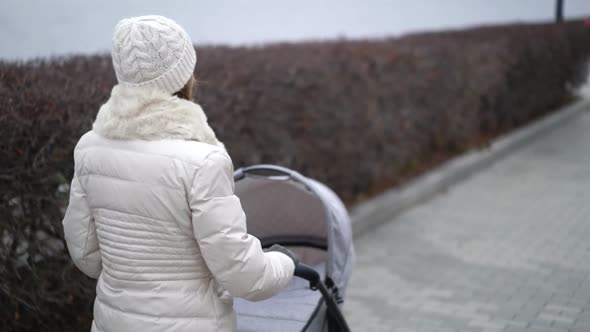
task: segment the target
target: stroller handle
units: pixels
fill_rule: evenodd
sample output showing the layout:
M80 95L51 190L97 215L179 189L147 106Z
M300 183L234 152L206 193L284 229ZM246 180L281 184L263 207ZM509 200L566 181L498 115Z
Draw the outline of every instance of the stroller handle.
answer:
M298 263L295 268L294 275L310 282L310 288L317 290L319 284L321 280L321 278L318 272L313 268L312 267L302 263Z
M294 275L310 282L310 288L313 290L319 290L325 302L328 312L337 328L336 331L345 332L350 332L350 329L335 299L321 279L320 274L312 267L300 262L296 264Z

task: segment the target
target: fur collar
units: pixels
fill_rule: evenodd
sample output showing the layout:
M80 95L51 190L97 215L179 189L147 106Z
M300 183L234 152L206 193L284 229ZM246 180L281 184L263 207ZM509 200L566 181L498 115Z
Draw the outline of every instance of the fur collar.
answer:
M100 108L93 126L93 130L102 136L113 139L134 139L149 140L174 139L193 140L223 147L222 143L218 141L213 130L208 125L206 115L198 104L168 94L157 90L133 87L126 87L119 85L115 85L111 93L110 99Z

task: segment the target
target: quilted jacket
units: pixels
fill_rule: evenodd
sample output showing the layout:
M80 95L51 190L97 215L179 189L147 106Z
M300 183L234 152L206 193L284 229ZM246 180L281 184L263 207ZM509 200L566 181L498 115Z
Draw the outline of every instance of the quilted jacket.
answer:
M269 298L286 286L292 278L294 267L292 260L279 252L262 252L259 240L247 233L245 216L239 200L233 193L233 170L232 161L210 127L202 110L197 104L158 92L115 86L108 102L101 107L92 130L81 138L74 151L75 172L70 189L70 201L63 222L67 247L76 266L88 276L98 279L92 330L98 332L141 331L236 331L236 318L232 306L234 296L253 301Z

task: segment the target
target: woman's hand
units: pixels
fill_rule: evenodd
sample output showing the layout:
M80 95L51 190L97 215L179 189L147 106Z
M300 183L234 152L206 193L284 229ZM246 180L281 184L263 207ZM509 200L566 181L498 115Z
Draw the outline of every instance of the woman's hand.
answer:
M266 251L274 251L279 252L284 254L293 260L295 266L296 268L299 263L299 259L295 253L294 253L290 250L278 244L274 244Z

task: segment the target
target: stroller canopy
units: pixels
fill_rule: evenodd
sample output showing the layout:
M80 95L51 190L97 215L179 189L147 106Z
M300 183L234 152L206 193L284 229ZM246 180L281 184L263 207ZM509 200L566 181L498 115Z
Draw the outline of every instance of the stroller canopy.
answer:
M333 282L343 297L353 267L354 253L349 216L342 202L335 193L322 183L306 177L295 171L274 165L256 165L236 170L234 175L236 182L235 193L240 199L247 218L248 232L258 237L264 247L277 243L289 246L316 249L315 253L309 251L300 258L312 265L325 265L325 277Z

